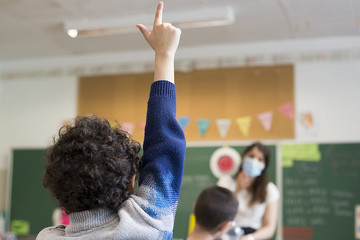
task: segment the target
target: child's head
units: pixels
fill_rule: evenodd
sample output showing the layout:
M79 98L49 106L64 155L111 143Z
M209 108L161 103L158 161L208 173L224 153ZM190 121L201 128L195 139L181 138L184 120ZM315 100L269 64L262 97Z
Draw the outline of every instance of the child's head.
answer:
M45 187L49 189L54 197L59 201L60 206L64 208L68 213L105 207L115 210L127 199L132 192L132 182L138 170L140 144L129 137L128 133L117 128L112 128L107 120L93 116L86 117L78 117L75 122L74 126L67 126L59 130L59 138L54 140L54 144L48 149L47 156L47 163L43 182Z
M195 207L195 214L196 224L200 225L203 229L213 234L225 230L225 226L229 223L234 220L236 214L238 209L238 201L234 193L227 189L217 186L210 186L203 190L199 196L196 202Z

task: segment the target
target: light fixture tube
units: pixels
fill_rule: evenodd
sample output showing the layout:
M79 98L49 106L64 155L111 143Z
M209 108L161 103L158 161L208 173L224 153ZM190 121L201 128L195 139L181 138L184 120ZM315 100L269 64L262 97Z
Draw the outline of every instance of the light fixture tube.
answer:
M108 35L133 33L138 31L135 26L136 24L141 23L145 24L149 29L152 29L153 14L151 15L145 15L131 16L119 18L107 18L70 20L64 21L64 28L68 35L73 38L80 37L101 36ZM182 29L222 26L233 24L235 20L235 15L233 9L227 5L226 7L210 8L206 8L198 10L194 10L179 12L167 12L166 17L164 16L163 22L169 22Z

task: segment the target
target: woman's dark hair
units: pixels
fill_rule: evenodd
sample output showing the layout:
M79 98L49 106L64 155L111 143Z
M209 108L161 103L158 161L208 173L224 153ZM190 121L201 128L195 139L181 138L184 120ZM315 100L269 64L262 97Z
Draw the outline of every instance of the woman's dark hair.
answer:
M233 221L237 213L239 203L234 193L227 189L217 186L210 186L203 190L199 196L196 202L194 212L197 225L198 224L205 229L210 232L214 231L218 225L227 221Z
M94 116L88 116L86 117L78 117L75 121L74 126L65 126L60 129L58 139L54 139L54 144L48 148L47 155L47 163L45 167L45 175L43 181L43 185L50 190L53 196L59 201L59 205L69 213L105 207L112 209L115 211L119 209L120 205L127 199L131 193L129 189L132 179L138 172L139 159L138 154L142 145L131 139L128 133L118 128L112 128L109 122L105 119Z
M261 143L259 142L255 142L247 147L243 152L242 154L242 158L254 148L258 148L262 153L264 157L265 165L265 167L260 176L256 177L250 188L251 188L252 195L251 199L249 203L250 206L258 202L258 203L262 203L266 200L267 194L267 188L269 180L268 181L267 170L269 165L270 157L270 152L268 148ZM242 163L236 175L237 176L242 170Z

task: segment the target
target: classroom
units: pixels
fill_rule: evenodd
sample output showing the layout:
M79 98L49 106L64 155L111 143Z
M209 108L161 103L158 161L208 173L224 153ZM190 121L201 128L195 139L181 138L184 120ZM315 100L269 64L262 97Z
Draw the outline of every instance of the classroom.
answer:
M278 0L228 0L225 4L211 0L178 2L164 1L163 22L170 22L181 29L181 40L176 52L174 68L177 97L176 118L185 135L186 145L184 168L172 239L185 239L193 227L192 216L194 203L202 189L218 183L221 177L231 175L223 169L236 169L244 159L240 156L246 147L258 140L270 149L269 180L275 184L280 194L275 233L270 239L279 240L360 240L360 112L356 104L360 102L360 1L354 0L339 1L333 0L304 1ZM76 116L96 115L107 118L112 125L117 122L142 144L144 137L146 106L154 73L154 53L135 25L141 23L151 26L158 1L99 1L20 0L6 1L0 9L0 169L0 238L13 231L19 240L33 240L42 229L53 224L53 211L58 205L42 184L46 151L61 127L71 123ZM221 150L230 156L221 163L215 152ZM77 37L66 31L78 27Z

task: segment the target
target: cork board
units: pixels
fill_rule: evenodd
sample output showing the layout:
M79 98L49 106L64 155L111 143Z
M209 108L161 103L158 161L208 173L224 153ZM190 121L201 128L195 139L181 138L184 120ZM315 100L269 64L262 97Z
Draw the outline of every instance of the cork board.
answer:
M183 128L188 141L227 140L272 139L289 139L294 138L294 121L293 117L294 109L294 66L284 65L282 66L256 67L228 68L205 70L199 70L191 72L175 74L177 89L177 116L188 120L188 124ZM78 115L84 115L93 114L113 120L117 120L120 124L124 122L134 124L132 136L139 141L143 141L143 130L140 125L146 120L146 106L150 87L153 77L153 73L136 74L109 76L83 77L79 78ZM217 119L228 119L230 123L225 135L221 135L217 123ZM267 122L267 130L264 122L259 120L259 114L270 111L272 116ZM245 128L239 125L238 120L245 117L249 121ZM198 120L205 120L208 124L205 130L200 128ZM284 104L288 106L287 113L279 110Z

